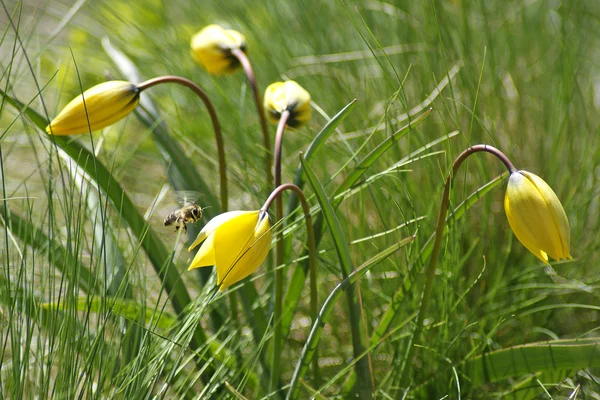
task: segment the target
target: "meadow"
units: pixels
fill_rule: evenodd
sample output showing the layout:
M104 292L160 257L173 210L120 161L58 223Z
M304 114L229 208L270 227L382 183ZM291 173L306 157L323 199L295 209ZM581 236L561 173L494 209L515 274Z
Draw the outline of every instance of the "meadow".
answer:
M247 1L0 0L0 399L323 399L327 398L394 399L600 399L600 234L600 1L343 0ZM543 236L555 226L535 220L537 210L515 216L529 221L519 229L507 218L505 196L516 171L479 143L500 150L516 168L540 176L557 195L568 219L571 244L546 264L514 234ZM189 42L198 31L213 23L237 31L246 38L238 53L225 49L226 74L216 74L193 57ZM117 96L96 109L94 103L82 104L84 132L64 133L46 128L71 99L108 80L132 83L120 90L133 98L125 106ZM183 196L193 196L203 217L179 230L163 224L168 214L181 208ZM233 216L220 243L203 229L214 218L236 210L252 212ZM309 95L294 87L289 95L274 96L272 82L296 81ZM110 123L94 125L94 111L119 117ZM270 207L263 206L278 184L287 185ZM475 149L460 166L453 163L467 148ZM188 251L200 233L205 244ZM239 65L249 60L254 77ZM227 270L218 268L225 258L233 263Z

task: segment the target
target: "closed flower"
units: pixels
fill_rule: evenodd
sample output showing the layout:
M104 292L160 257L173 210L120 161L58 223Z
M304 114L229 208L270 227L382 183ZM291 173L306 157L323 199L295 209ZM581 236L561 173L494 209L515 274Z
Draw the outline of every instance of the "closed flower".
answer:
M136 107L139 101L139 91L135 84L124 81L110 81L92 87L71 101L51 122L45 129L49 134L62 135L80 134L104 128L125 117Z
M504 202L506 213L510 226L521 243L539 259L547 265L549 256L556 260L571 258L570 253L570 229L568 220L562 205L554 192L543 179L527 171L515 171L510 176Z
M234 73L241 64L231 51L235 49L246 50L246 41L244 36L240 33L234 30L227 30L218 25L213 24L204 28L193 36L191 40L191 44L192 54L196 61L206 69L209 73L218 75Z
M310 94L295 81L290 80L283 82L276 82L268 86L265 92L264 99L264 106L272 122L277 123L285 110L289 111L290 115L286 124L291 127L298 127L306 123L310 118L311 114L310 101L311 99Z
M231 211L216 216L207 223L189 249L190 251L202 243L189 268L191 270L196 268L215 265L217 273L217 281L221 291L251 274L257 269L267 256L270 248L272 236L268 214L263 211Z

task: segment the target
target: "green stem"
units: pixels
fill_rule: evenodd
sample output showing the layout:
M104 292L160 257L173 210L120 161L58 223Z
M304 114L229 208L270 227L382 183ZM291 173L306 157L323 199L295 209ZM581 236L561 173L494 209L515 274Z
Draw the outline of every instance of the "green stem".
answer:
M276 248L275 279L274 314L274 331L272 359L271 382L271 391L278 387L282 344L282 327L280 323L282 315L283 291L283 272L280 268L284 263L284 245L283 230L279 229L277 233ZM290 115L290 111L286 110L282 112L278 125L275 140L274 158L275 184L275 193L281 185L281 163L283 135L287 121ZM281 196L275 196L276 214L276 222L283 220L283 202Z
M155 85L163 83L176 83L192 90L195 94L199 96L205 105L209 113L214 130L218 154L220 182L221 212L226 212L228 209L228 186L226 164L223 137L220 124L214 107L207 94L195 83L189 79L177 76L161 76L145 81L137 86L140 92Z
M307 231L308 259L310 274L310 305L312 322L316 321L318 314L317 278L316 261L317 263L316 253L316 243L310 208L302 190L297 186L290 183L286 183L277 187L271 194L261 209L265 211L269 208L274 199L281 199L280 193L286 190L291 190L295 192L301 203L305 219ZM313 362L314 386L318 387L320 382L320 378L318 366L318 354L315 348ZM280 327L280 320L275 318L276 327Z
M418 340L422 330L424 319L428 309L431 296L437 263L439 257L445 224L446 216L449 205L449 197L452 180L464 160L474 153L484 151L492 154L499 158L504 164L511 174L516 169L509 159L499 150L489 145L481 144L469 147L456 158L446 179L436 226L434 243L426 273L426 279L415 328L407 346L400 374L400 382L403 386L406 382L408 371L408 365L414 353L414 342Z
M231 52L239 61L243 68L248 80L253 93L258 115L259 117L263 139L263 145L266 151L265 160L265 164L266 182L273 182L270 149L270 137L265 113L263 105L253 69L249 59L246 53L240 49L233 49ZM268 189L268 183L267 185L267 191Z

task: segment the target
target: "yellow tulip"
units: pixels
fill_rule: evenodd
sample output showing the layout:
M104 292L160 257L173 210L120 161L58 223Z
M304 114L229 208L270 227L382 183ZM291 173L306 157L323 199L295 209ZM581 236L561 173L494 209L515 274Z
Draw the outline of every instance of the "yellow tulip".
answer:
M268 86L265 92L264 99L264 106L269 116L270 120L274 123L278 122L283 111L287 110L291 113L286 124L291 127L298 127L306 123L310 119L311 113L310 103L311 99L310 94L295 81L290 80L283 82L276 82Z
M221 291L251 274L257 269L267 256L270 248L272 236L268 214L263 211L231 211L219 215L210 220L198 235L193 244L189 248L189 252L201 243L202 243L189 268L191 270L196 268L215 265L217 272L217 281Z
M214 24L205 27L191 38L191 44L192 54L196 61L206 69L209 73L218 75L234 73L241 64L236 57L232 55L232 49L239 49L246 52L246 39L242 34L234 30L227 30L218 25Z
M504 202L506 214L511 228L521 243L539 259L548 265L548 255L556 260L571 258L570 253L570 229L568 220L562 205L554 192L544 180L528 171L515 171L510 176Z
M139 90L134 84L124 81L108 81L92 87L71 101L51 122L45 129L49 134L60 135L67 135L84 133L104 128L125 117L136 107L139 101Z

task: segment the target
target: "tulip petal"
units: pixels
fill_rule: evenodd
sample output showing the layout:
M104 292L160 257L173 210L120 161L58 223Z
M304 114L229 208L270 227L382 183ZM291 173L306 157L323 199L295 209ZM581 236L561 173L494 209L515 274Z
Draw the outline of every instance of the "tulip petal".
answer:
M267 256L270 249L272 237L268 215L264 214L258 224L255 223L254 231L252 235L244 246L243 251L239 256L238 262L234 262L230 270L223 278L219 278L220 288L222 290L243 279L252 273L260 266Z
M505 210L510 226L521 243L544 263L548 264L548 255L555 259L568 258L569 237L567 220L561 205L554 193L542 179L525 171L516 171L510 176L505 198Z
M521 171L521 173L529 179L536 187L545 201L548 207L557 231L558 231L559 244L556 245L557 252L554 254L549 252L550 256L557 260L571 258L570 253L570 228L568 219L560 201L555 193L545 181L539 177L526 171Z
M253 240L254 231L258 220L259 211L253 211L243 213L221 225L214 233L215 237L215 252L218 284L224 289L222 285L224 279L233 274L235 275L237 270L242 269L246 266L244 262L244 256L246 251Z
M273 123L277 123L283 111L287 110L291 113L286 124L291 127L298 127L304 124L310 119L311 113L310 102L311 98L309 93L295 81L290 80L283 82L275 82L268 86L264 95L264 107L270 119Z
M239 61L231 54L231 50L238 49L245 50L246 44L245 37L239 32L232 30L226 30L215 24L207 26L193 36L191 40L190 46L192 50L192 54L196 61L206 69L209 73L217 75L233 73L240 65Z
M210 235L222 225L231 220L234 219L243 214L247 214L249 211L231 211L224 213L220 214L210 220L202 229L197 236L194 242L189 246L188 251L192 251L196 247Z
M108 81L90 88L67 104L64 108L51 122L45 129L49 134L62 135L79 134L104 128L121 119L135 109L139 102L139 91L134 84L124 81Z
M214 242L214 235L209 235L200 248L196 254L193 260L188 269L191 270L197 268L215 265L216 261L215 259Z

